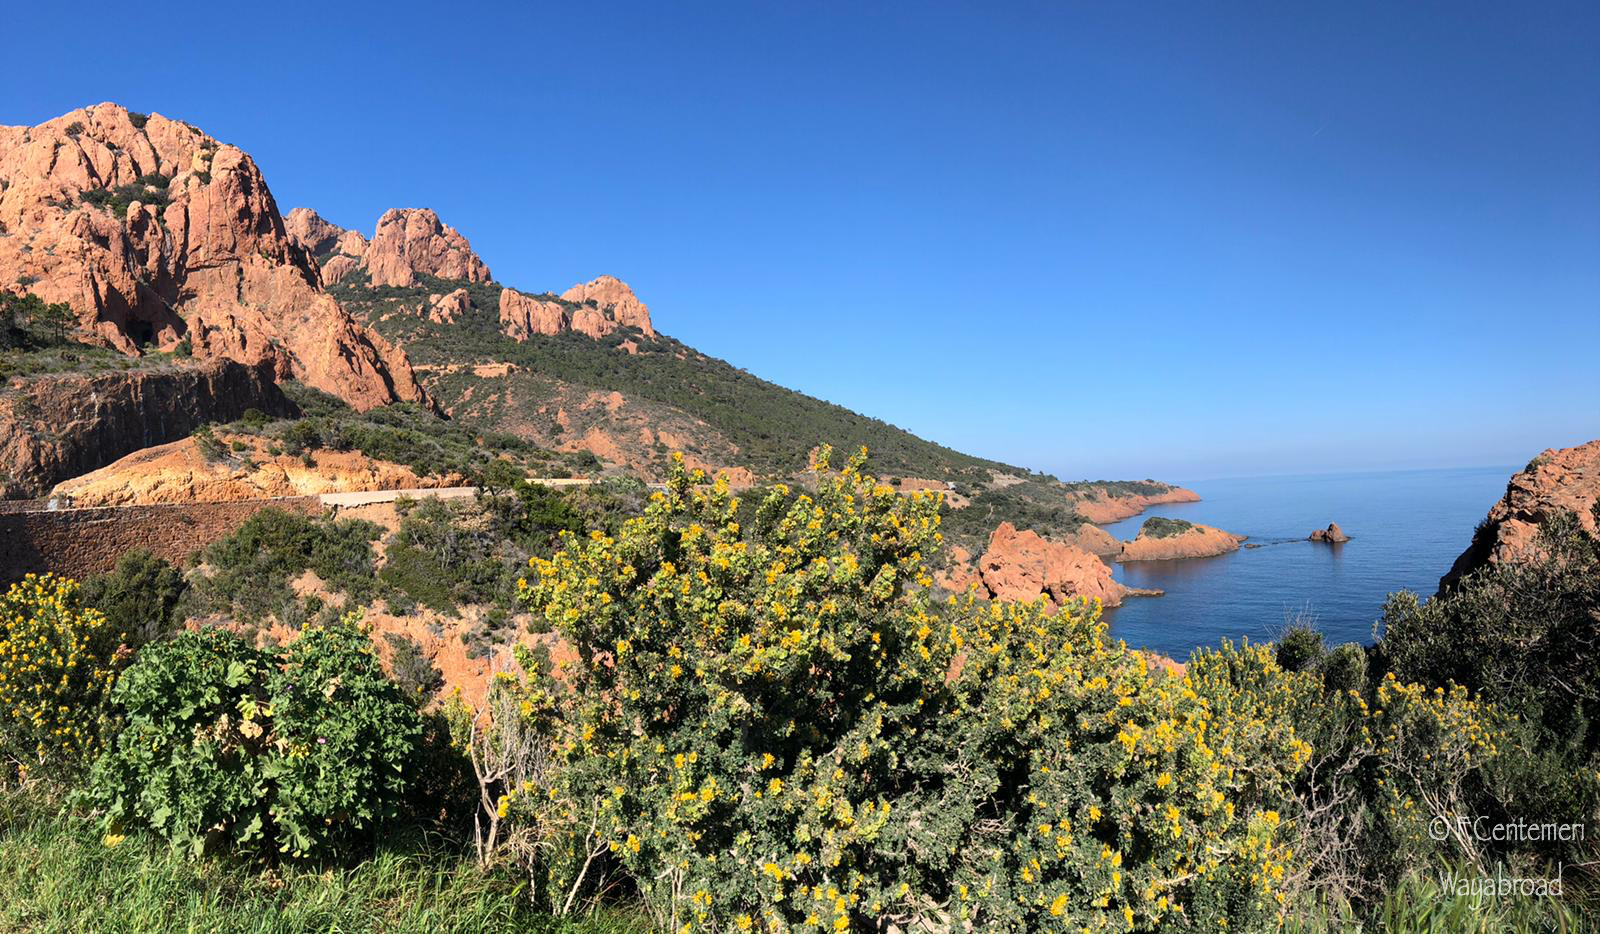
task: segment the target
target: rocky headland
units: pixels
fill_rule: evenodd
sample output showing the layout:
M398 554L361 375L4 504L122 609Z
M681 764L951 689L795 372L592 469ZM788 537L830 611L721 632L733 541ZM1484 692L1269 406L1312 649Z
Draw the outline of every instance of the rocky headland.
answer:
M1119 493L1112 491L1091 490L1073 495L1074 505L1078 513L1090 522L1100 526L1138 515L1153 505L1199 502L1201 497L1191 490L1151 482L1143 485L1165 488L1149 493Z
M1144 523L1135 539L1123 543L1117 560L1124 562L1209 557L1237 551L1246 537L1204 525L1160 517L1153 517Z
M1478 526L1471 543L1440 582L1441 590L1448 589L1467 575L1485 566L1518 561L1532 556L1540 523L1558 512L1572 513L1588 536L1600 538L1595 509L1600 497L1600 439L1570 448L1545 450L1509 480L1505 495L1490 509L1485 521Z

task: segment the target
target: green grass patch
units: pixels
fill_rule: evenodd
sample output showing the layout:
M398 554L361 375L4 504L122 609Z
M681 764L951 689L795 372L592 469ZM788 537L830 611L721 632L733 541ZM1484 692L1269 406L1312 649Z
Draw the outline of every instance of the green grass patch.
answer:
M263 934L299 932L414 932L430 934L525 932L540 934L641 934L650 928L638 914L622 912L569 921L541 914L529 907L522 881L507 874L481 871L469 855L438 840L418 836L386 843L370 858L349 866L306 868L282 866L266 870L231 859L192 859L152 838L132 835L113 848L104 845L91 823L9 792L0 808L0 930L25 934L96 932L173 932Z

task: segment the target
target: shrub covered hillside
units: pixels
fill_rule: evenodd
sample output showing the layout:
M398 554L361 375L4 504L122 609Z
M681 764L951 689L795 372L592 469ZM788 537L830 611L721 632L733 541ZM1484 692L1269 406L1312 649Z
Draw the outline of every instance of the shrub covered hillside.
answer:
M26 878L0 867L8 928L64 931L63 903L97 919L133 885L139 931L168 923L144 901L192 879L238 879L241 895L224 897L206 883L171 913L188 928L299 930L651 929L665 931L1583 931L1592 920L1594 841L1481 838L1461 818L1592 821L1600 798L1600 763L1591 729L1600 552L1568 516L1548 522L1537 561L1478 573L1432 601L1396 596L1377 647L1330 646L1304 628L1271 645L1218 645L1174 672L1109 639L1095 604L988 603L966 594L935 600L926 565L943 545L937 496L904 493L864 472L864 451L836 469L824 448L807 486L772 486L748 502L678 464L665 489L595 510L513 489L472 505L475 516L412 511L385 548L417 551L403 581L372 579L369 528L298 517L265 517L184 577L140 557L84 590L52 577L18 583L0 603L0 752L4 753L0 854L41 867ZM519 643L479 697L433 693L439 679L414 650L372 636L358 609L474 561L460 557L489 521L524 545L507 593L504 553L483 557L483 576L448 577L439 601L480 587L522 612L516 625L556 635ZM250 636L241 611L284 597L276 584L306 569L349 582L344 606L314 613L283 646ZM1560 896L1464 889L1470 880L1563 878ZM173 631L194 600L210 608L209 625Z
M407 349L431 395L460 421L518 435L549 448L583 442L591 430L605 436L604 448L642 474L665 476L674 449L708 465L747 467L761 478L809 483L808 464L818 439L830 439L845 449L870 448L875 469L887 476L920 478L948 484L960 494L947 531L953 539L976 553L1002 520L1046 534L1072 532L1084 521L1073 507L1072 497L1146 495L1171 489L1154 481L1073 483L951 450L886 423L770 383L664 335L649 336L627 327L597 341L581 334L533 335L521 342L505 337L497 317L500 284L421 277L416 287L371 286L359 270L328 289L352 312ZM417 311L432 296L461 288L471 295L471 306L457 321L437 322ZM620 412L607 402L615 392L627 402ZM656 438L650 445L639 442L641 434Z

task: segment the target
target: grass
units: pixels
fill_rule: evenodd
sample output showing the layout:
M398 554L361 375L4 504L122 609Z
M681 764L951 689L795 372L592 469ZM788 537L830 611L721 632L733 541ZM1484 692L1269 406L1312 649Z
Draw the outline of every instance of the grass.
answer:
M410 841L386 845L370 858L349 867L267 869L223 859L189 860L155 839L132 836L113 848L103 845L90 822L44 805L30 796L6 792L0 818L0 930L22 934L50 932L168 932L282 934L293 932L472 932L533 932L541 934L630 934L649 930L644 918L631 912L602 913L580 920L557 919L534 910L525 899L522 885L509 875L482 872L468 854L439 842Z
M1347 906L1313 905L1290 914L1283 929L1286 934L1335 934L1369 932L1388 934L1536 934L1596 931L1594 910L1583 901L1583 894L1573 891L1580 881L1570 866L1564 879L1566 891L1562 896L1471 894L1444 891L1439 882L1442 871L1459 878L1481 876L1480 872L1462 867L1413 872L1385 894L1366 917Z

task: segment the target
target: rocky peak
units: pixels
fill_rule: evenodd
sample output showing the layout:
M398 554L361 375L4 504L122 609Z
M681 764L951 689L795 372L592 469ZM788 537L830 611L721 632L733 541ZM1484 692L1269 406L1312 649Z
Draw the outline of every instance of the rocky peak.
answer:
M290 237L302 246L315 260L321 263L321 279L324 285L336 284L360 266L368 246L367 238L358 231L344 229L327 221L314 211L302 207L293 209L285 219L285 225Z
M285 227L289 236L315 257L320 258L333 250L340 239L347 231L327 221L314 211L303 207L292 209L284 219Z
M188 124L106 103L76 110L35 127L0 127L0 283L21 283L47 301L68 303L77 311L81 328L100 341L132 355L149 346L170 350L187 338L197 357L224 357L250 365L268 363L279 376L294 376L363 408L422 395L405 355L357 324L320 287L321 277L309 253L290 233L255 162L241 150L218 141Z
M487 282L491 279L490 270L473 251L467 239L454 228L443 224L435 212L427 209L390 209L379 219L374 235L366 247L364 261L372 285L408 286L416 284L418 274L447 279Z
M564 300L593 310L590 314L581 309L573 313L573 329L597 338L611 332L619 325L635 327L649 336L654 336L648 309L627 284L609 275L604 275L588 282L573 286L560 296Z

